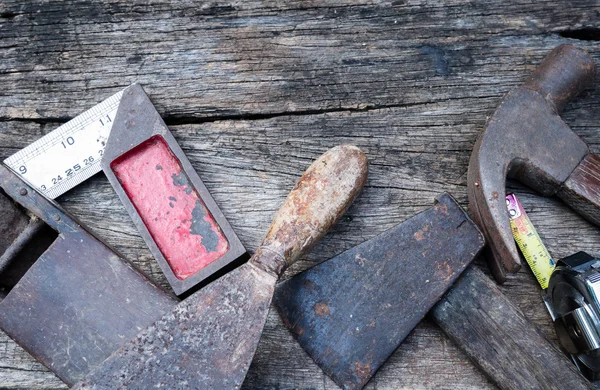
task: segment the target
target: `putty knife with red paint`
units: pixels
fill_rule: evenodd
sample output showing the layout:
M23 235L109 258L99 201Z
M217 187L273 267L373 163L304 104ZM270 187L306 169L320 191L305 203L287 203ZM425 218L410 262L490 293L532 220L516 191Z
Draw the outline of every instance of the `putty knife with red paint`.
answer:
M74 387L80 389L148 389L153 388L176 389L182 388L203 389L237 389L241 386L254 354L267 316L276 282L285 269L319 240L351 204L365 183L367 171L366 156L356 147L344 145L331 149L314 162L296 184L277 213L265 238L250 260L245 264L187 298L159 320L125 344L99 366L82 382Z
M177 295L183 294L214 278L235 265L245 253L245 249L140 85L134 84L97 105L5 160L7 166L35 189L52 199L71 189L102 169L106 174Z

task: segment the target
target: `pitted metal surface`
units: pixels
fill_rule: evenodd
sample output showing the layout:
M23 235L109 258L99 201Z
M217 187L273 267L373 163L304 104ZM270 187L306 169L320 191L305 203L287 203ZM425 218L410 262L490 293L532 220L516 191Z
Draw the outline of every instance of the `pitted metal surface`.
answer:
M274 302L283 322L316 363L343 389L361 389L457 278L483 247L485 241L479 230L450 195L444 194L438 198L436 205L376 237L282 283L277 287Z
M9 336L51 370L64 382L71 385L82 378L126 341L157 319L176 304L176 300L147 279L130 264L94 236L53 202L46 199L29 187L16 176L0 165L0 187L13 199L57 231L58 237L34 264L0 304L0 326Z
M296 184L281 207L262 243L249 262L187 298L174 309L121 348L78 385L74 389L137 389L160 388L169 389L188 388L221 390L237 389L241 386L254 354L267 316L275 284L284 269L315 244L339 218L361 190L366 179L367 165L365 155L356 147L344 145L329 150L312 164Z

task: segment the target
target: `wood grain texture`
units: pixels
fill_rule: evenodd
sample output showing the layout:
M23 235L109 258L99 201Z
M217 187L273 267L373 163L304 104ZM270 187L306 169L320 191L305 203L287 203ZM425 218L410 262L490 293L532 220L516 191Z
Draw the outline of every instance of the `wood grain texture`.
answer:
M596 225L600 225L600 156L596 154L588 154L571 174L557 195L573 208L580 211L585 218Z
M430 314L435 321L456 344L502 389L510 390L533 389L591 389L591 384L578 371L568 358L547 340L544 336L504 294L497 288L495 283L477 269L472 267L465 271L458 282L432 310Z
M143 5L120 2L59 2L0 0L0 158L5 158L135 80L142 84L245 246L252 252L257 248L278 207L308 164L330 147L347 142L358 146L369 156L369 176L364 190L350 210L316 248L286 271L286 278L379 234L431 205L435 196L447 189L466 207L466 174L470 151L479 132L505 92L522 82L552 47L568 41L588 50L599 62L600 48L595 41L562 37L593 38L600 25L598 0L528 2L513 0L472 3L465 0L431 4L424 1L267 1L229 2L153 1ZM444 334L428 320L419 325L365 388L370 390L413 389L490 389L494 388ZM165 286L164 278L115 193L102 175L98 175L57 200L129 259ZM244 389L297 389L332 390L336 387L299 347L272 309ZM582 249L598 256L599 231L556 199L542 199L521 185L512 186L554 257L561 257ZM62 383L0 333L0 388L63 389ZM562 113L566 121L596 152L600 151L600 83L596 82ZM554 341L555 336L531 271L526 266L500 289Z

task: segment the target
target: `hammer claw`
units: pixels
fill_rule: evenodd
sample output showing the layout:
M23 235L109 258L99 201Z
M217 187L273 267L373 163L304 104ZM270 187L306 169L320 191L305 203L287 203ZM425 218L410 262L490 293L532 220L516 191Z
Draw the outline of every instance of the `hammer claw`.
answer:
M484 234L488 243L485 253L491 272L499 283L505 283L507 272L516 273L522 265L513 238L505 203L505 188L506 166L496 165L497 171L494 177L502 177L502 180L491 183L481 176L480 162L477 156L472 156L468 172L468 187L469 209L470 214L475 223L480 227ZM479 140L474 149L480 149ZM484 169L487 174L490 170Z

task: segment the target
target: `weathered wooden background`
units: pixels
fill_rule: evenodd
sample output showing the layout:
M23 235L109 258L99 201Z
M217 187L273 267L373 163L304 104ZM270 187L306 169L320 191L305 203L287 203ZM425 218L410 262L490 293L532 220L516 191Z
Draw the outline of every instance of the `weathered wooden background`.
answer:
M600 63L600 0L559 1L499 0L482 1L368 0L273 1L265 0L209 2L153 0L138 4L116 0L103 1L0 0L0 158L6 157L132 82L142 84L249 251L255 250L280 203L304 168L326 149L340 143L352 143L365 150L370 160L370 174L365 190L343 219L315 250L285 274L290 276L380 233L430 205L439 192L450 191L466 206L466 168L473 142L504 94L522 81L550 49L565 41L587 49ZM366 389L490 389L494 388L434 324L422 322L370 383ZM164 278L105 177L98 175L58 200L128 258L164 284ZM249 389L337 389L287 333L276 313L272 311L244 388ZM523 186L513 187L555 258L583 249L597 255L600 231L580 218L555 199L542 199ZM63 389L63 384L2 333L0 337L0 388ZM564 118L595 152L600 152L600 85L598 81L564 111ZM526 267L502 288L551 338L555 337L530 270Z

